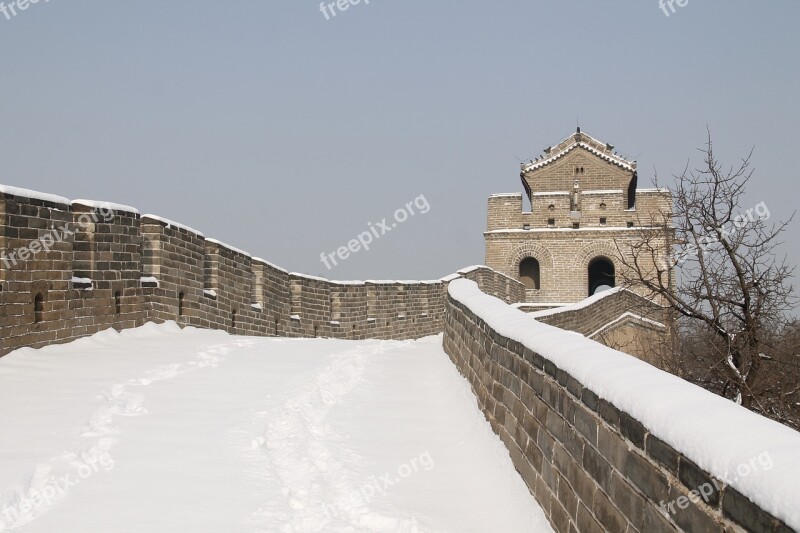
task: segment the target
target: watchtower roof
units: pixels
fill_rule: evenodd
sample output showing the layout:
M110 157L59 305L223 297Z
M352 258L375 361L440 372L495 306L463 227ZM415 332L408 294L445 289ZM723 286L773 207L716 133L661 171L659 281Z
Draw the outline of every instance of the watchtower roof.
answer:
M576 132L567 137L555 146L544 149L544 156L520 165L523 173L534 171L553 163L573 150L579 148L583 149L615 165L632 172L636 172L637 162L629 160L614 152L614 146L599 140L581 131L578 127Z

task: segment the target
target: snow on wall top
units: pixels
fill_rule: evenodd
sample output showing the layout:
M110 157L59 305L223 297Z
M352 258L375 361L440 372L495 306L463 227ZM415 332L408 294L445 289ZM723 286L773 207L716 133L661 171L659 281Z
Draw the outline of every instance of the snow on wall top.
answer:
M642 189L637 189L637 193L670 193L670 190L667 188L646 188Z
M323 277L310 275L302 273L296 272L292 272L291 271L290 276L294 276L306 279L318 281L326 282L330 281L328 279Z
M250 257L252 256L247 252L227 244L221 241L211 238L207 238L206 241L226 248L230 250L245 256Z
M651 432L717 478L724 480L763 509L795 529L800 529L800 433L748 410L725 399L633 357L582 337L537 321L533 317L482 292L474 282L460 278L450 283L448 291L451 297L463 304L500 334L518 342L548 359L580 381L583 385L635 418ZM763 453L768 453L774 468L751 470L747 476L736 477L737 468Z
M578 147L582 148L596 155L602 159L630 171L636 171L636 161L629 161L622 157L607 150L598 149L597 147L607 147L606 143L594 138L587 134L579 131L571 135L556 145L548 155L540 160L521 165L523 172L529 172L538 169L556 161Z
M141 216L144 218L149 218L164 223L167 227L171 227L185 230L189 232L197 235L203 237L204 235L203 233L193 228L171 220L169 219L152 214L146 214Z
M560 313L582 309L587 307L609 296L627 290L620 287L614 287L614 288L598 293L577 302L552 309L543 310L537 312L529 313L529 316L536 318L554 315Z
M60 204L70 205L70 200L64 197L23 188L0 184L0 193L4 193L10 195L40 200Z
M263 263L275 269L285 273L289 273L287 272L289 271L264 259L259 257L252 257L252 260L255 261Z
M110 202L82 199L77 199L70 202L74 205L76 204L91 207L95 209L101 209L127 212L135 214L139 214L139 212L136 208L129 206Z
M596 190L583 190L580 194L589 195L620 194L624 193L622 189L608 189L602 190L598 189Z

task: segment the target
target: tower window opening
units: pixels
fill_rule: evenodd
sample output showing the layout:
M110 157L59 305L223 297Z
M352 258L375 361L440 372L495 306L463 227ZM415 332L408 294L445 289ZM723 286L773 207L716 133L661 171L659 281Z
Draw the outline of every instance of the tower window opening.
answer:
M42 322L43 318L44 304L44 298L42 293L36 293L34 300L34 322L38 323Z
M589 263L588 270L588 295L591 296L615 287L615 267L611 261L604 257L599 257L594 259Z
M526 289L540 289L540 264L535 258L527 257L520 262L519 269L519 280L525 285Z

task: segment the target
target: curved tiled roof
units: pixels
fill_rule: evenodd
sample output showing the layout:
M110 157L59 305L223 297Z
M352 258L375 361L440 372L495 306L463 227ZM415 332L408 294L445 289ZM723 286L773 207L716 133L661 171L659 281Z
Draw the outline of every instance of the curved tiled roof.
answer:
M521 164L522 172L524 173L536 170L554 162L566 155L576 148L582 148L608 162L630 171L636 171L636 161L630 161L612 152L614 147L594 138L578 129L578 131L568 137L552 148L548 148L545 152L547 155L542 159Z

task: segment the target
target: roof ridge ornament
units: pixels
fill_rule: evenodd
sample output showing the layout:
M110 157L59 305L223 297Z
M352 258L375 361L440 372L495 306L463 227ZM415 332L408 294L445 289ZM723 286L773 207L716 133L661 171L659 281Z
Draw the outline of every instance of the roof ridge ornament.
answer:
M523 173L535 170L556 161L577 147L582 148L613 164L635 172L637 167L637 162L628 159L614 151L615 146L597 139L586 133L582 132L579 125L575 132L554 146L549 146L543 150L544 156L528 163L521 163Z

